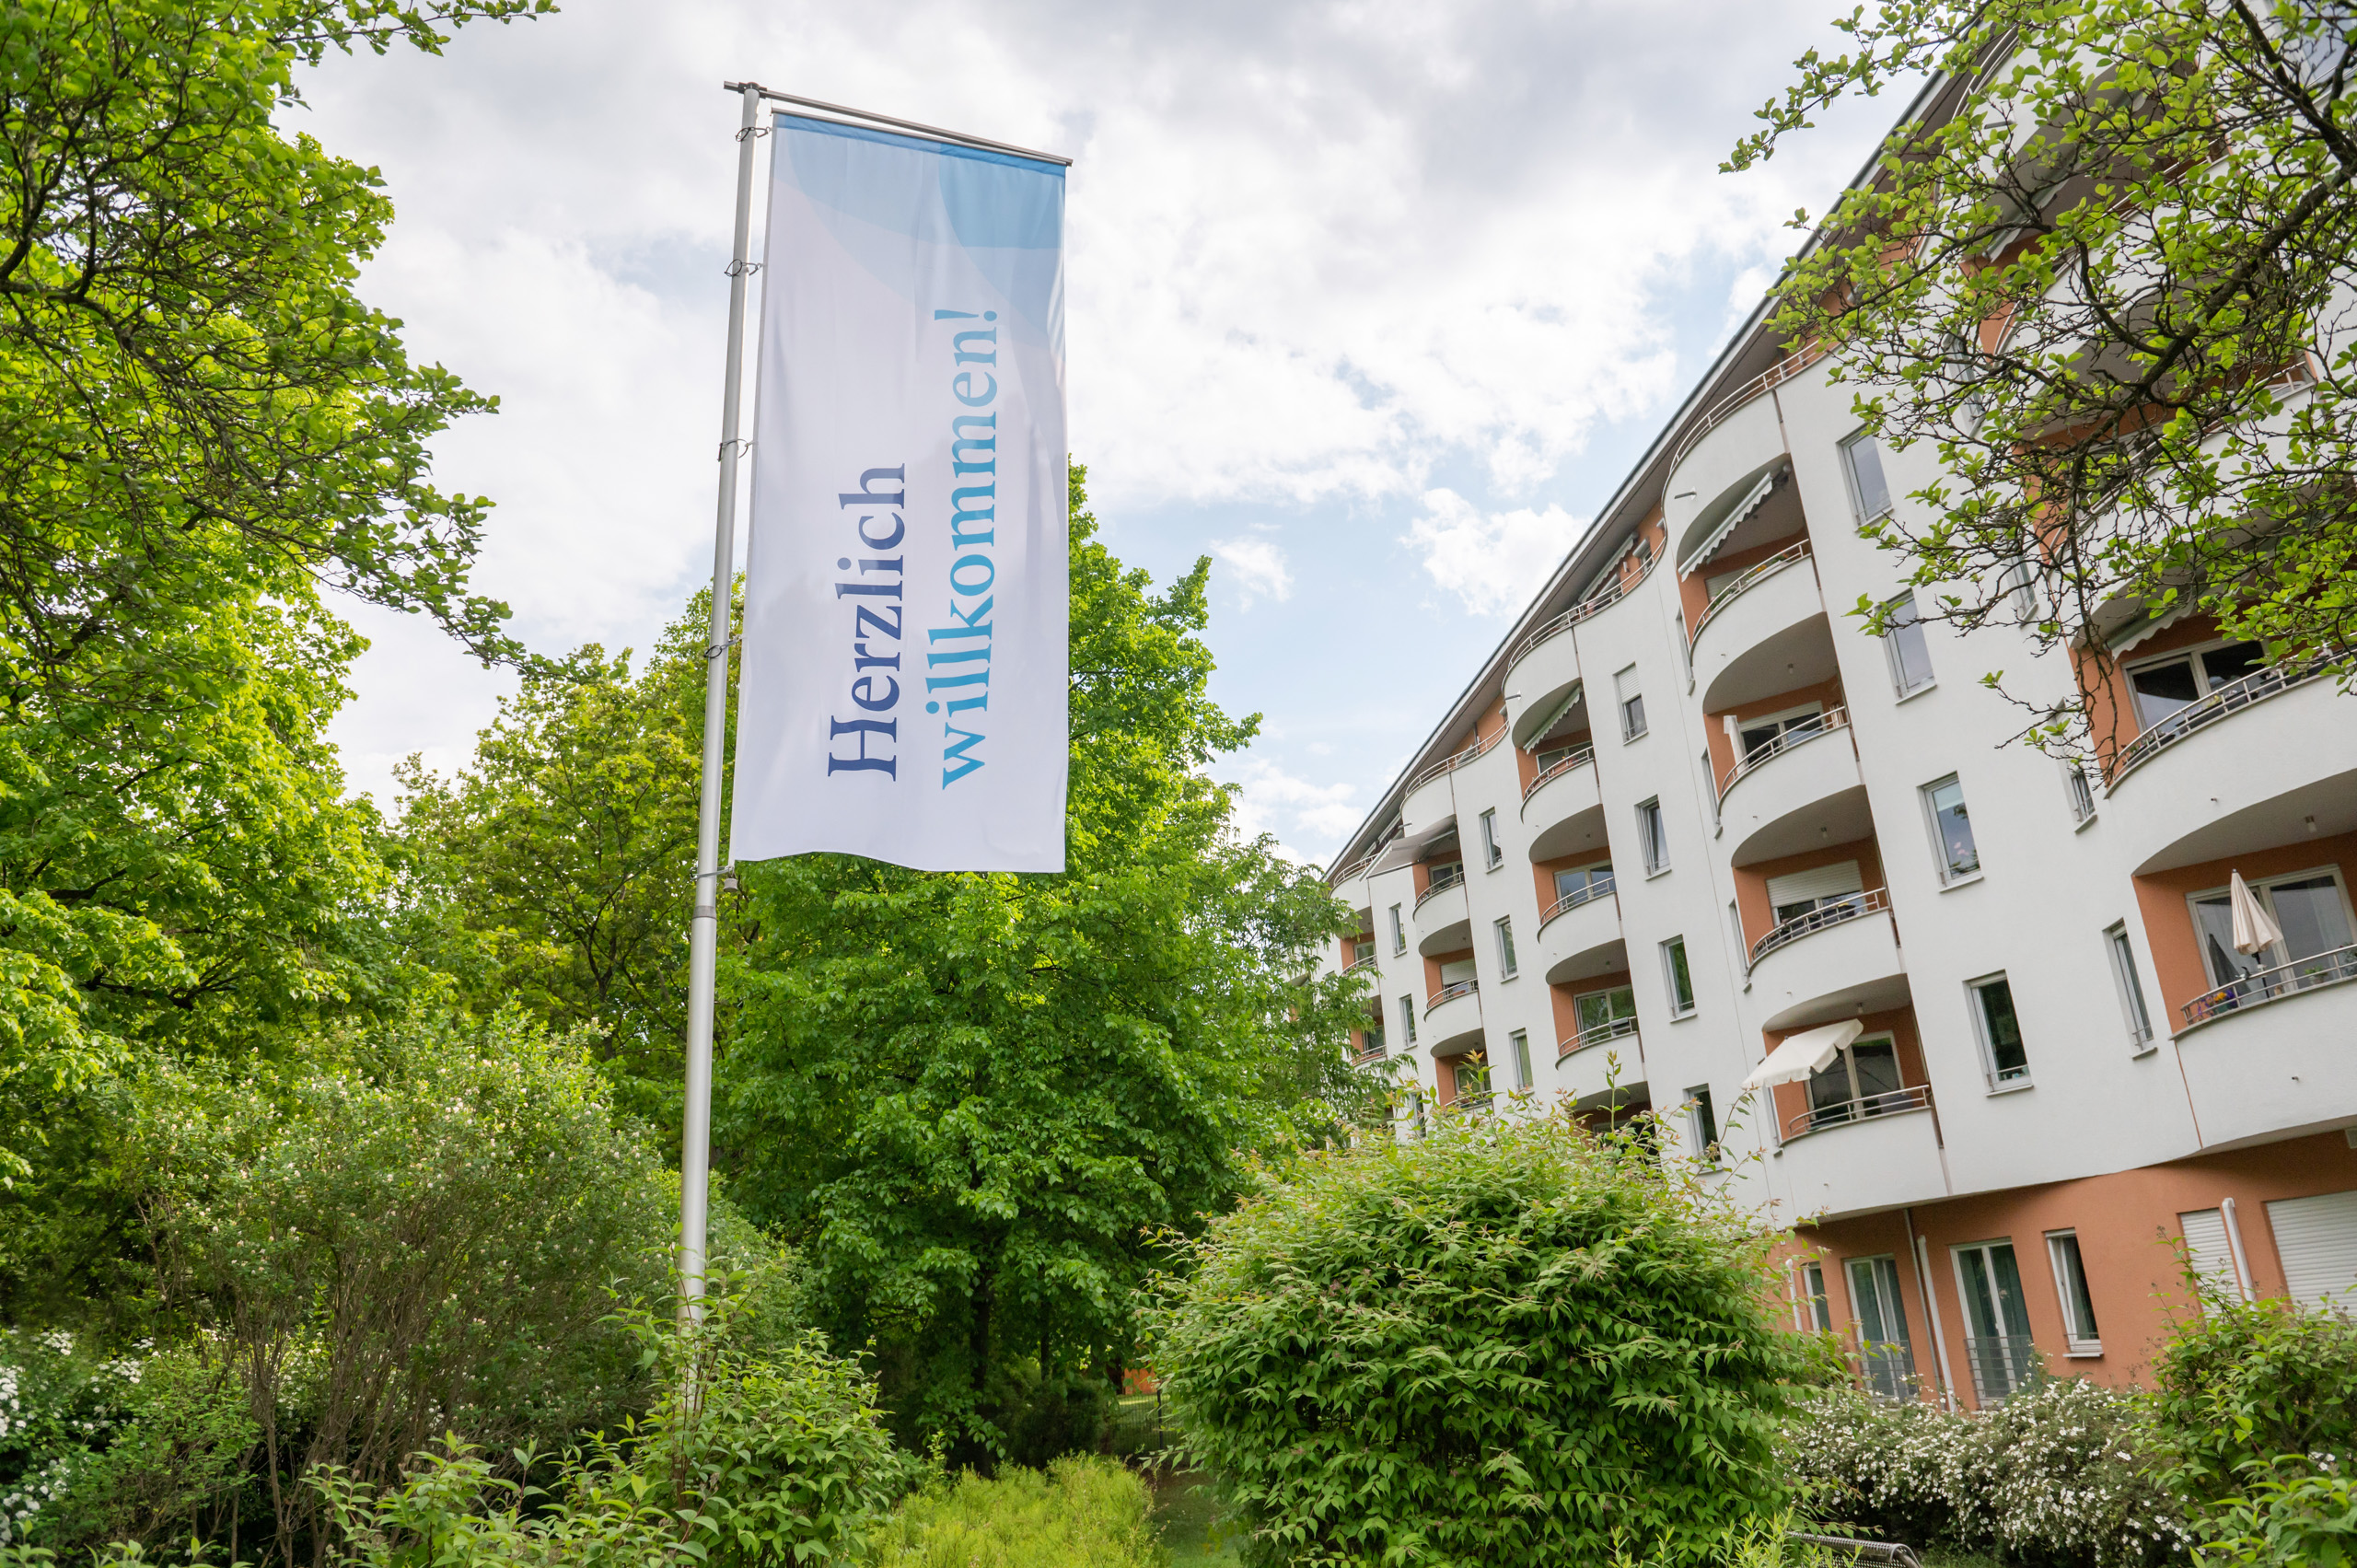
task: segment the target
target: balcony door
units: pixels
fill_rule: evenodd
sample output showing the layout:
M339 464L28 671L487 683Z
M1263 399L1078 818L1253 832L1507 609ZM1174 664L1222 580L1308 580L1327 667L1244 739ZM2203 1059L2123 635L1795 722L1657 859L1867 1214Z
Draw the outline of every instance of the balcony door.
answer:
M1633 992L1628 985L1581 994L1574 998L1575 1023L1581 1043L1611 1038L1624 1028L1627 1021L1634 1018Z
M2214 691L2249 676L2264 666L2263 648L2253 642L2224 645L2132 666L2128 672L2141 729L2147 732L2166 726L2172 717Z
M1911 1346L1894 1256L1848 1260L1845 1266L1856 1323L1862 1371L1869 1389L1890 1400L1911 1399L1914 1394Z
M2028 1380L2037 1364L2014 1248L2008 1239L1953 1248L1952 1251L1967 1322L1967 1353L1978 1402L1985 1408L2001 1402Z
M1739 736L1742 759L1748 761L1789 735L1799 736L1813 733L1823 727L1822 703L1813 703L1786 713L1740 722Z
M1822 909L1861 897L1864 889L1858 862L1852 860L1768 879L1768 893L1778 926Z
M1812 1128L1882 1113L1893 1107L1876 1098L1894 1093L1903 1087L1894 1041L1886 1036L1859 1040L1845 1048L1825 1068L1810 1074L1809 1086Z
M1613 866L1607 861L1585 866L1554 872L1555 897L1559 902L1578 896L1584 900L1613 890Z
M2234 948L2230 891L2224 888L2194 896L2191 902L2212 984L2223 989L2262 971L2292 965L2294 977L2308 960L2350 947L2353 939L2349 900L2335 871L2323 870L2249 882L2253 894L2265 906L2283 933L2283 941L2249 956Z

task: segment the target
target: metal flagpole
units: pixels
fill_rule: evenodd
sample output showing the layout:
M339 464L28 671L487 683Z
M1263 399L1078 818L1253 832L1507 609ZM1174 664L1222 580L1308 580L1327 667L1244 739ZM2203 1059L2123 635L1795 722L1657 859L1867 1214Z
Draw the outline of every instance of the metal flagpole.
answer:
M716 899L721 878L719 831L726 729L735 518L739 459L744 443L739 439L747 295L751 199L762 88L743 83L737 175L722 418L698 834L698 856L691 933L691 973L685 1058L679 1263L682 1317L700 1319L705 1272L709 1189L709 1154L717 934Z

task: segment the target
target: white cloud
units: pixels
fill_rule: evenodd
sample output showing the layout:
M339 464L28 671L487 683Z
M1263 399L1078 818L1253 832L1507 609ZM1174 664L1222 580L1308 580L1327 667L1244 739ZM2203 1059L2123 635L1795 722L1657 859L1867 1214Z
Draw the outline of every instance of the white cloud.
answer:
M1271 831L1283 842L1316 842L1337 841L1357 824L1364 808L1352 802L1358 786L1349 782L1319 784L1288 772L1267 758L1246 756L1217 771L1238 788L1235 816L1236 827L1248 837Z
M1589 524L1551 505L1541 511L1526 508L1487 515L1452 490L1435 489L1424 494L1424 515L1416 518L1402 541L1420 552L1425 570L1438 586L1456 594L1469 613L1486 616L1508 614L1522 609Z
M1211 552L1232 570L1243 608L1248 609L1258 597L1283 602L1292 596L1293 580L1284 551L1268 540L1248 538L1211 542Z

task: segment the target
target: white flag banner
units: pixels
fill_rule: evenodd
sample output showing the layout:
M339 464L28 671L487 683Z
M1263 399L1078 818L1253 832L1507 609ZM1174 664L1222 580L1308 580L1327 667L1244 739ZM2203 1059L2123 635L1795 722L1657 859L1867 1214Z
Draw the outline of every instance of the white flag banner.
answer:
M1063 168L1045 161L792 114L775 116L737 706L731 857L749 862L809 851L841 851L927 870L1062 870L1067 754L1067 483L1062 325Z

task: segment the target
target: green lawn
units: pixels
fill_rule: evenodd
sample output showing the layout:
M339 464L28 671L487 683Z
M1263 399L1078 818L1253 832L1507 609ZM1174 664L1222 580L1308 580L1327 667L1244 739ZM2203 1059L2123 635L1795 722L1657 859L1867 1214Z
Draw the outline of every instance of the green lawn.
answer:
M1239 1561L1232 1542L1215 1542L1217 1505L1213 1492L1201 1476L1190 1472L1157 1471L1155 1476L1155 1504L1152 1518L1160 1527L1163 1542L1171 1553L1170 1568L1229 1568Z

